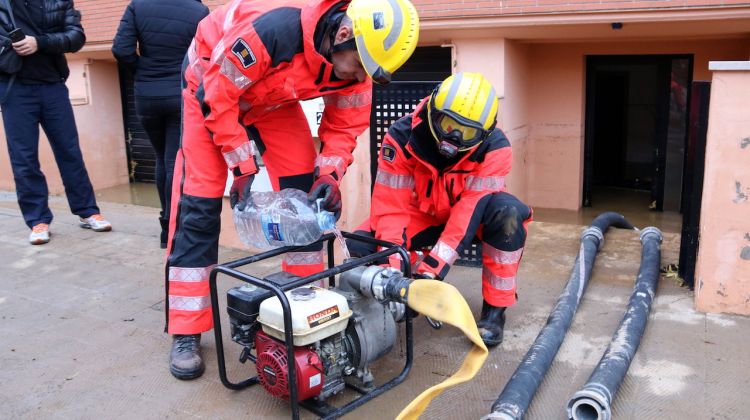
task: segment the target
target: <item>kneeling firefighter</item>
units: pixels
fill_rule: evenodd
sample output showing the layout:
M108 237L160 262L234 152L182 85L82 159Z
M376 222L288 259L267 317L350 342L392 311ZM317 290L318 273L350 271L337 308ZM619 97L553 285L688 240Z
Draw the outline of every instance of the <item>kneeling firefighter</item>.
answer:
M470 247L475 236L482 240L482 283L483 303L481 318L477 324L482 339L487 346L496 346L502 342L506 308L516 303L516 277L527 234L527 225L532 219L532 209L505 190L504 178L510 172L512 158L510 142L496 124L498 105L495 90L480 73L459 73L446 79L408 115L395 122L384 137L372 199L370 218L362 224L357 232L404 246L411 251L432 248L416 268L416 277L443 279L465 248ZM356 255L363 255L374 251L353 240L349 250ZM399 267L401 262L396 255L391 257L390 266Z

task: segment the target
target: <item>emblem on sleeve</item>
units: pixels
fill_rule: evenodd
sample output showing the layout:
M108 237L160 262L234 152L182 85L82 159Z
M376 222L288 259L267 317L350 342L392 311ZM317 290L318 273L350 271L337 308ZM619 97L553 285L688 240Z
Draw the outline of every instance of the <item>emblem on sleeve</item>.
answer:
M256 58L249 46L242 38L238 38L232 46L231 50L235 56L239 59L245 69L256 63Z
M395 158L396 152L395 148L389 145L383 145L382 149L382 153L383 159L389 162L393 162L394 158Z

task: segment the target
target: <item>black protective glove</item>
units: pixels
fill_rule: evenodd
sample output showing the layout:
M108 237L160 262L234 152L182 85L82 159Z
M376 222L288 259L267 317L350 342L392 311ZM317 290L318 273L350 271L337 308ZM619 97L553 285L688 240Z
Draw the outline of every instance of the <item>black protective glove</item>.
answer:
M254 178L254 174L235 176L230 191L230 208L236 208L241 211L245 209Z
M432 273L429 273L426 272L422 273L414 273L411 278L418 279L432 279L442 281L442 279L438 277L438 276Z
M336 220L338 220L341 214L342 202L341 194L337 180L332 175L322 175L315 180L308 194L308 199L310 202L314 202L322 197L321 208L334 213Z

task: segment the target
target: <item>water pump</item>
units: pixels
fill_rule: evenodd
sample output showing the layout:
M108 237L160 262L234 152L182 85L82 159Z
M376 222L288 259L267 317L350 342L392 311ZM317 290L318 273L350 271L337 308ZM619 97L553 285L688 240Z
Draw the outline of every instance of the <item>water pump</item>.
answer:
M399 270L377 266L361 266L344 272L339 276L338 287L327 289L306 285L286 292L291 312L293 336L294 360L288 360L285 338L284 313L280 300L268 290L249 284L229 289L227 297L227 309L229 314L232 340L243 346L240 361L254 360L259 381L268 393L276 397L289 399L289 363L295 363L297 400L313 399L321 403L344 389L348 384L365 390L373 388L374 378L369 365L389 352L395 343L397 334L396 322L404 318L406 309L404 305L409 282ZM277 284L288 284L300 278L284 273L278 273L266 278Z

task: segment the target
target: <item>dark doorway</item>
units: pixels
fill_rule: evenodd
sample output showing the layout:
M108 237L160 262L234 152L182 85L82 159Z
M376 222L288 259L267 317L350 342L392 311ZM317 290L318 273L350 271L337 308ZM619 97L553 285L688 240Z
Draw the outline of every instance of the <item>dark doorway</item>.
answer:
M692 56L592 56L587 58L587 74L584 185L583 206L591 206L593 201L620 197L629 201L627 205L649 210L680 212L687 117L687 87L691 83Z

